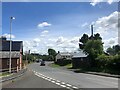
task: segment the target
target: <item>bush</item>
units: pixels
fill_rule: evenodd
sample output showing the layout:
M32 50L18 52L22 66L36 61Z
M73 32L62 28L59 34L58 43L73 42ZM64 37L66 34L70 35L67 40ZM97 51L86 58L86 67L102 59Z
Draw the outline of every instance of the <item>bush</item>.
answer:
M108 62L108 68L114 70L119 70L120 66L120 55L117 55L113 57L113 59Z
M96 63L98 68L102 69L103 72L114 73L119 74L120 72L119 70L120 66L120 55L112 56L101 55L96 58Z
M113 60L113 56L107 56L103 54L99 56L98 56L95 61L96 61L97 66L96 64L96 66L102 69L105 69L107 67L111 60Z
M72 60L60 59L58 60L56 60L58 61L54 63L57 64L61 66L64 66L68 64L71 64Z

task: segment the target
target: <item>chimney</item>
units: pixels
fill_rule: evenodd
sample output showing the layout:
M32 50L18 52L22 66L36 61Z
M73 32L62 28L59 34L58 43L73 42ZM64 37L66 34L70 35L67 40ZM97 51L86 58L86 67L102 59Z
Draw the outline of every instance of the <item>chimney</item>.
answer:
M60 53L60 51L57 52Z
M91 36L93 36L93 25L91 25Z
M5 36L1 36L0 39L1 40L5 40L6 42L7 38Z

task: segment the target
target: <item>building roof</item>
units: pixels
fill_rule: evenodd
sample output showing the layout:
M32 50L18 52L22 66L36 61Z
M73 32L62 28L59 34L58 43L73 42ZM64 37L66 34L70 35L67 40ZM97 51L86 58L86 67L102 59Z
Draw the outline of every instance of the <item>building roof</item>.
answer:
M81 51L73 53L72 52L73 56L72 58L78 58L83 57L87 57L87 53L86 55L81 49Z
M67 52L63 52L59 53L61 56L71 56L71 53Z
M0 40L0 51L10 51L10 41L6 40ZM20 48L21 50L23 46L23 42L21 41L12 41L12 46L11 51L20 51Z
M0 51L0 58L9 58L10 54L10 52L6 51ZM11 54L11 58L19 58L20 56L20 52L18 51L12 51Z

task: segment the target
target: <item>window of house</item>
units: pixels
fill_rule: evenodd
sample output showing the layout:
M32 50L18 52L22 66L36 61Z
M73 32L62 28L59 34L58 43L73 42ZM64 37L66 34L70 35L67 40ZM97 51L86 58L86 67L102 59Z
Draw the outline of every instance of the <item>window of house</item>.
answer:
M11 60L7 59L7 65L9 65L9 61Z

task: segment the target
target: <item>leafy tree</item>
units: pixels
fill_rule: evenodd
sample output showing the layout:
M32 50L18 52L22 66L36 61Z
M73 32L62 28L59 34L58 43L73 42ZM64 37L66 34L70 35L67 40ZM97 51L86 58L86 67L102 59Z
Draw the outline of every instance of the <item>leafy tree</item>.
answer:
M50 48L49 50L48 48L48 53L51 59L53 58L53 60L55 60L56 52L55 50Z
M99 33L95 34L94 35L94 40L102 40L102 39Z
M96 62L95 64L95 58L97 58L97 56L103 54L103 44L101 40L89 40L85 45L84 50L83 48L84 52L88 53L88 56L91 61L91 65L94 66L95 66Z
M79 41L83 43L84 44L88 41L88 37L89 38L87 34L83 34L83 35Z
M88 40L89 38L87 34L82 34L84 35L80 38L82 39L79 39L79 42L81 42L79 45L80 49L83 49L85 45L85 44Z
M82 34L84 35L80 38L82 39L79 39L80 45L79 43L79 48L82 49L84 49L86 43L90 40L102 40L102 39L99 33L96 34L95 33L93 37L91 34L90 38L87 34Z
M107 53L109 53L111 55L113 55L120 54L120 45L116 45L111 48L110 46L107 50L106 49Z
M115 55L116 53L117 55L120 50L120 45L116 45L114 46L113 47L113 48L115 52Z
M106 50L109 55L114 55L115 53L114 49L110 47Z

